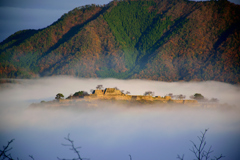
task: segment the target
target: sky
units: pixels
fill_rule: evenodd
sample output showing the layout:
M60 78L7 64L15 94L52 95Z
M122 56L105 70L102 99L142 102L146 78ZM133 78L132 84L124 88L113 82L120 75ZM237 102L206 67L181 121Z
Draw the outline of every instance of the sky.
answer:
M89 4L107 4L112 0L43 0L39 1L35 0L0 0L0 42L1 42L11 35L20 30L29 29L39 29L44 28L50 25L54 22L58 20L63 14L77 7ZM229 0L236 4L240 4L240 0Z
M64 13L67 13L77 7L82 6L89 4L106 4L110 2L110 0L43 0L39 1L35 0L0 0L0 43L9 36L14 33L20 30L29 29L39 29L44 28L50 25L54 22L58 20Z
M5 84L0 87L0 147L7 144L11 139L15 139L11 146L12 148L11 153L14 159L30 159L27 155L31 155L37 160L56 160L57 157L69 159L76 158L75 154L61 144L69 144L64 139L69 133L71 138L76 146L81 146L80 153L83 158L88 158L92 160L118 160L129 159L129 153L134 160L172 160L176 159L177 155L185 155L185 159L194 159L194 155L189 150L192 146L190 140L198 145L199 143L197 136L201 136L201 131L208 129L206 136L207 145L206 150L211 146L214 151L211 155L212 158L221 154L225 156L224 160L240 160L240 155L239 151L240 145L240 96L240 86L224 83L211 81L205 82L167 82L143 80L93 79L82 79L64 76L58 76L45 78L26 80L21 80L15 84ZM89 91L101 84L104 88L111 87L117 87L121 90L129 91L134 95L140 95L149 90L155 92L155 95L164 96L170 92L174 94L183 94L188 97L196 92L200 93L209 99L213 97L218 98L221 104L227 103L236 106L220 108L214 107L210 108L198 107L167 106L163 107L155 106L134 106L130 105L105 102L91 102L97 105L86 106L86 103L77 103L75 107L29 108L30 103L53 100L57 93L61 93L66 97L71 94L80 90Z

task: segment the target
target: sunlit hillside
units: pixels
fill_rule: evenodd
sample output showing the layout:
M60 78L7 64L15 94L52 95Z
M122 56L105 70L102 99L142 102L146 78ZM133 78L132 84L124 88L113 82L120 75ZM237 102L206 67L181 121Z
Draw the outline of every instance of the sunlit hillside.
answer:
M26 30L17 32L9 37L0 44L0 78L27 78L57 75L69 75L88 78L91 77L99 77L103 78L110 77L125 79L134 78L164 81L198 81L213 80L231 83L240 83L240 77L239 53L240 39L240 6L224 0L216 1L195 2L184 0L145 0L135 1L128 0L124 1L115 1L103 6L89 5L76 8L64 15L51 25L45 28L38 30Z

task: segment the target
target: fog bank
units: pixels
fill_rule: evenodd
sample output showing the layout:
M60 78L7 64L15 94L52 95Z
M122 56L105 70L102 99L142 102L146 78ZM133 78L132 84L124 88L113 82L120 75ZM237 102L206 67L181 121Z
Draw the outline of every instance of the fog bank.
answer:
M80 150L82 157L94 160L103 159L112 160L129 159L129 153L135 159L141 160L148 159L176 159L177 154L185 154L185 159L194 159L193 154L188 150L192 146L190 140L198 143L197 135L198 137L204 129L209 128L207 135L207 147L212 146L214 151L211 155L216 156L222 154L226 156L225 160L235 160L240 159L240 154L238 150L240 147L240 90L239 86L216 82L165 82L141 80L92 79L79 79L71 77L60 76L60 77L31 80L23 80L18 84L3 85L0 90L0 146L5 145L10 139L15 138L11 152L14 158L29 159L27 155L33 155L36 160L44 159L53 160L57 157L64 158L72 158L77 157L67 148L60 145L65 142L64 138L69 133L77 146L83 146ZM96 102L99 107L90 107L81 105L76 109L70 107L53 109L43 108L29 109L29 105L34 102L53 100L57 93L62 93L66 97L78 91L84 90L88 92L100 84L107 88L117 87L121 90L128 91L133 95L141 95L146 91L153 91L156 95L163 96L169 93L178 94L183 94L188 97L196 93L200 93L207 98L216 98L220 100L220 103L227 103L235 107L216 108L186 107L172 106L174 107L144 106L129 106L119 105L115 103L101 102Z

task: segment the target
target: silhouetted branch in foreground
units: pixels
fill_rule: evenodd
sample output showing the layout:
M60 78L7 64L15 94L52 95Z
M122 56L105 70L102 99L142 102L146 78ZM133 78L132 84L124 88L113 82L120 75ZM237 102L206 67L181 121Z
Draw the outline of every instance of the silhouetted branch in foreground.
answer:
M184 153L181 158L180 155L177 155L177 159L182 160L184 160Z
M130 155L129 154L130 160L132 160L132 156Z
M63 158L65 159L58 158L57 156L58 160L82 160L87 158L81 158L81 156L79 150L81 147L75 147L74 142L74 141L70 139L70 134L68 134L68 137L63 138L69 142L71 143L69 144L61 144L64 146L69 146L70 148L69 149L75 152L77 156L77 158L67 159Z
M13 148L11 147L10 149L10 144L15 140L13 139L11 140L10 140L6 146L3 146L3 150L0 150L0 158L3 159L13 160L13 158L12 158L10 153L6 153L8 152Z
M28 156L33 160L34 160L34 157L31 155Z
M196 159L194 160L219 160L226 156L224 156L221 154L220 156L212 158L210 156L211 153L213 153L212 146L210 146L208 150L205 150L206 146L206 132L209 130L207 129L206 128L204 132L201 132L201 136L197 136L200 142L199 145L198 145L192 141L191 142L193 146L192 145L192 149L189 150L195 155ZM70 143L68 144L63 144L61 145L70 147L69 149L73 151L77 156L77 158L65 159L66 158L62 159L57 157L58 159L59 160L85 160L83 159L89 160L81 157L79 150L80 147L75 147L74 142L74 141L70 139L70 134L68 134L68 136L64 138L66 140ZM6 146L3 146L3 150L0 150L0 160L13 160L10 153L8 153L12 148L11 149L10 144L15 140L13 139L11 140L10 140ZM180 160L184 160L184 153L182 156L178 155L177 156L176 158ZM29 155L29 157L33 160L34 160L33 156ZM132 160L132 157L129 153L130 160ZM16 159L19 160L19 158Z
M206 160L210 159L210 154L213 152L212 147L211 145L208 150L205 150L206 144L207 144L206 141L206 133L208 130L209 129L205 129L205 131L200 133L202 134L201 136L197 136L200 142L198 146L197 144L192 141L191 142L193 145L192 149L189 150L193 153L194 153L194 154L197 159L197 160L201 160L205 159ZM222 154L218 157L213 157L215 158L210 160L218 160L224 157ZM184 160L184 154L181 158L178 154L177 158L180 160Z

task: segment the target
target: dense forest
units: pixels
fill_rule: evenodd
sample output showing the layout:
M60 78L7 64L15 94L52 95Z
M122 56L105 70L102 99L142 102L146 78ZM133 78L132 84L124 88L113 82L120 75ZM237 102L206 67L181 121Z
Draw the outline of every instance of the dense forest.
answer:
M184 0L125 0L117 1L115 0L106 5L100 6L94 4L85 6L78 7L64 15L51 25L45 28L37 30L27 30L19 31L9 37L0 44L0 78L32 78L57 75L70 75L78 77L97 77L104 78L109 77L125 79L133 78L157 80L162 81L198 81L213 80L235 84L240 82L240 5L236 5L225 0L197 2Z

